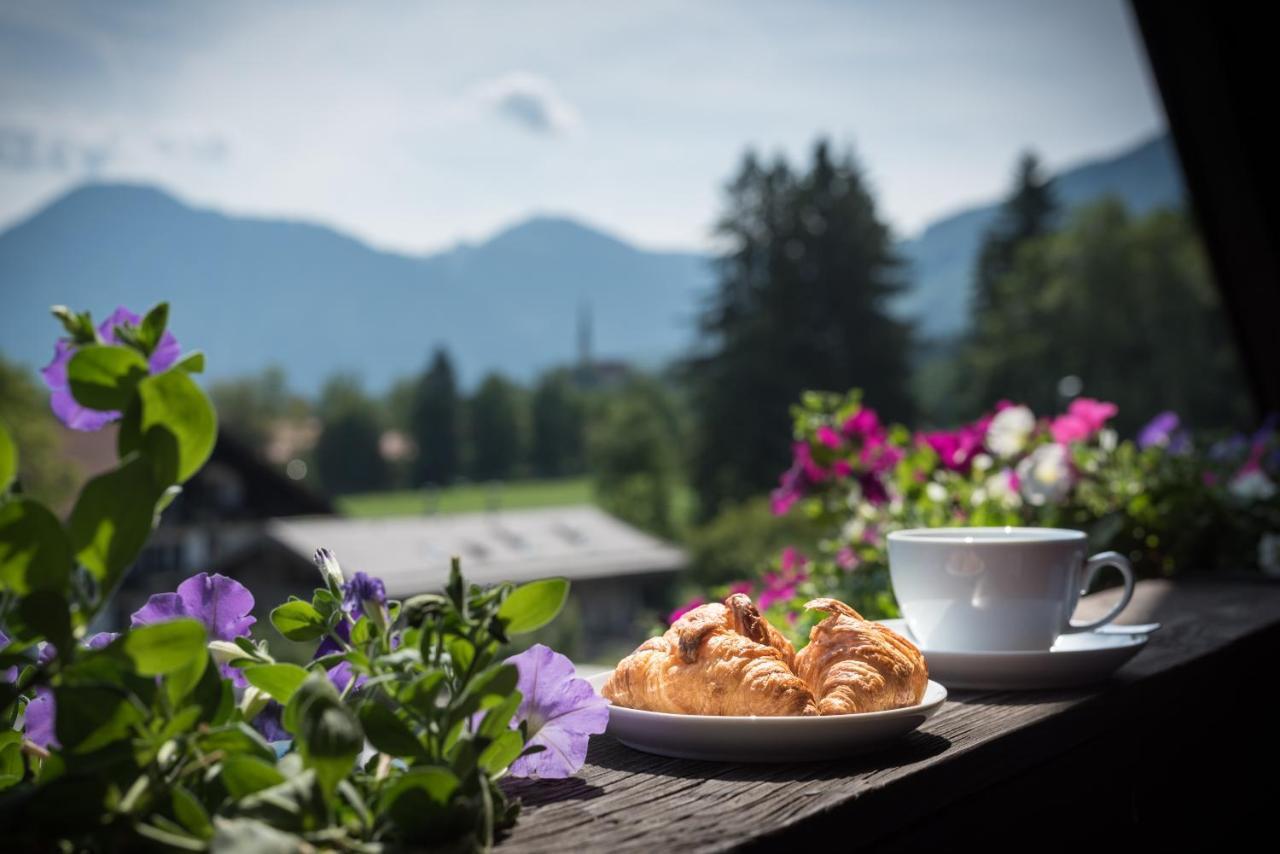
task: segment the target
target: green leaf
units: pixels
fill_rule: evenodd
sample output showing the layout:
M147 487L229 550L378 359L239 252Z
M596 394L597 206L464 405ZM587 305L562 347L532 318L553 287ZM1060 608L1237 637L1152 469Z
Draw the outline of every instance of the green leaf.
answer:
M407 724L395 715L392 710L371 697L360 706L359 718L367 740L380 752L401 757L422 755L423 751L422 745Z
M0 732L0 792L22 781L25 774L25 764L21 750L22 735L14 731Z
M424 715L432 715L437 711L436 698L444 684L445 674L442 670L429 670L414 682L403 697L405 703Z
M93 478L83 489L72 511L68 524L71 545L79 562L108 590L113 589L116 582L137 557L146 543L154 524L154 507L164 489L154 479L153 469L144 458L135 454L122 462L119 467Z
M239 799L254 793L286 782L286 778L273 763L256 756L241 754L227 756L223 761L221 775L224 784L232 798Z
M405 838L419 841L447 839L466 818L460 811L451 816L448 807L460 784L458 777L448 768L436 766L413 767L395 779L383 792L378 813L388 817Z
M356 758L364 746L364 733L358 721L348 708L338 701L317 700L308 705L302 713L300 738L302 755L307 766L314 769L327 795L332 795L338 783L351 772Z
M26 641L40 637L63 650L67 650L72 634L70 607L61 594L50 591L34 591L19 602L16 612L10 614L7 626L14 637Z
M247 723L240 722L211 730L198 736L197 742L201 750L207 753L218 749L228 755L228 759L232 755L244 755L253 756L268 762L274 762L276 755L269 743Z
M498 612L498 617L505 622L507 634L522 634L531 632L551 622L562 608L568 595L569 583L562 577L531 582L517 587L502 604Z
M168 322L169 306L167 302L160 302L147 312L138 329L139 340L149 355L153 352L163 336Z
M55 688L56 721L55 728L64 751L79 754L88 753L119 740L131 738L134 726L143 722L142 712L128 698L123 688L113 686L63 685Z
M358 647L363 647L371 640L373 633L373 629L371 621L366 617L360 617L353 626L350 632L350 641L353 646Z
M72 566L72 552L66 533L56 517L40 503L26 498L19 498L0 506L0 590L22 594L38 589L64 591Z
M210 656L206 650L203 654L193 656L182 666L168 673L165 679L165 686L166 694L172 706L177 707L199 686L207 669L210 665Z
M524 741L520 732L516 730L508 730L493 741L479 754L477 765L491 775L495 775L505 770L520 754L524 746Z
M446 642L446 647L453 662L455 671L460 675L468 670L474 660L476 651L474 645L464 638L454 636Z
M7 492L17 476L18 468L18 453L17 448L4 422L0 419L0 494Z
M81 405L97 411L123 410L127 407L139 383L148 376L149 366L142 355L127 347L99 344L92 344L79 347L67 365L68 384L73 397Z
M123 639L123 648L126 655L132 660L135 671L144 676L155 676L170 673L189 665L192 659L201 656L207 656L207 635L204 626L194 619L182 618L131 629Z
M311 604L301 601L290 601L276 608L270 613L270 619L274 627L286 638L293 641L310 641L325 635L327 627L324 617Z
M208 813L203 806L190 791L180 784L174 784L172 791L172 806L175 816L180 824L193 835L201 839L209 839L213 834L213 830Z
M171 478L170 482L184 482L197 472L208 458L216 442L217 428L216 414L208 399L186 372L170 370L147 378L138 383L137 389L140 408L130 407L121 423L118 442L121 454L141 449L151 461L161 479Z
M300 736L302 717L308 706L314 702L340 702L338 693L325 673L311 672L305 681L295 692L286 705L282 718L282 723L285 729L296 736Z
M205 369L205 356L203 352L197 350L191 352L179 360L172 368L182 370L189 374L202 373Z
M495 739L510 729L510 722L517 710L522 699L521 693L516 691L501 702L486 711L485 716L477 731L477 735L486 738Z
M308 679L308 671L297 665L286 663L247 666L242 671L250 684L260 689L282 704L288 704L299 688Z

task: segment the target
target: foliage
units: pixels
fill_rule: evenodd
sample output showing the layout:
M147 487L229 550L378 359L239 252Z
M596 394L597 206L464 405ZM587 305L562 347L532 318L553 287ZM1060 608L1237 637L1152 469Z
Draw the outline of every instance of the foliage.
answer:
M815 548L822 533L818 527L799 514L778 515L772 514L767 497L759 497L727 507L710 522L692 529L685 544L690 556L690 580L703 587L725 584L767 570L772 557L780 553L784 546L795 546L808 553Z
M12 436L14 445L22 449L20 478L23 493L35 497L53 506L58 506L69 497L76 479L76 466L62 455L62 441L58 424L37 386L19 366L0 357L0 419Z
M326 386L321 396L322 430L314 452L316 466L322 482L329 491L340 493L370 491L387 488L390 478L389 469L380 452L381 427L372 403L363 393L354 377L336 376Z
M490 374L482 382L469 403L469 436L472 446L470 466L472 478L482 480L501 480L512 476L523 455L521 412L522 391L506 378L498 374Z
M260 451L267 447L273 426L282 420L301 420L309 414L310 407L306 399L293 393L289 389L283 369L273 365L254 375L224 380L211 384L209 391L223 429L227 430Z
M681 446L675 405L659 381L642 377L633 380L625 387L601 399L591 418L588 436L588 456L597 500L605 510L643 529L669 537L675 529L674 493L678 479L676 449Z
M978 314L962 360L961 380L983 403L1003 394L1026 402L1039 412L1059 406L1058 378L1077 376L1090 396L1120 401L1124 407L1116 426L1127 433L1139 429L1142 416L1167 407L1176 410L1190 425L1205 426L1245 421L1252 414L1232 343L1195 228L1184 212L1162 211L1134 219L1118 201L1104 201L1075 212L1060 232L1023 241L1003 274L989 283L992 292Z
M887 304L903 288L899 259L894 255L890 231L877 215L873 199L851 154L833 158L825 142L817 143L807 172L795 172L782 160L765 167L750 153L728 188L728 204L717 231L729 248L718 261L719 283L699 322L706 347L687 363L697 427L692 438L692 480L700 499L702 518L710 518L725 504L757 494L769 486L769 473L786 464L786 407L806 388L864 386L896 417L908 417L912 406L907 392L910 327L888 315Z
M540 477L559 477L583 471L585 440L585 404L575 386L569 370L550 371L540 379L533 391L531 406L532 435L530 460L534 474Z
M292 598L272 612L272 624L289 641L316 643L316 657L305 667L275 661L265 643L248 640L253 596L233 580L200 573L174 593L154 595L122 634L86 636L86 628L104 608L166 505L208 457L217 431L212 405L189 375L204 362L189 356L154 374L133 369L163 335L167 312L162 305L140 322L118 321L109 345L87 315L56 312L68 330L68 387L77 407L121 412L119 465L86 485L65 524L35 500L8 491L16 453L7 431L0 445L0 742L0 821L14 850L131 850L154 847L188 850L377 850L386 845L466 850L487 848L518 812L496 781L523 763L546 776L573 772L572 755L551 762L531 760L550 737L546 708L569 709L579 728L556 730L556 741L585 748L587 735L603 728L604 703L570 675L558 694L512 663L497 660L499 647L513 634L536 631L551 621L564 603L568 583L559 579L485 588L466 584L455 558L444 593L389 601L380 580L359 573L347 580L331 554L316 555L324 583L308 601ZM559 672L569 663L544 647L528 651L542 670Z
M410 411L410 432L418 447L418 454L412 470L414 485L447 485L453 482L461 472L461 407L454 370L446 350L438 349L434 354L428 370L421 377L415 390Z

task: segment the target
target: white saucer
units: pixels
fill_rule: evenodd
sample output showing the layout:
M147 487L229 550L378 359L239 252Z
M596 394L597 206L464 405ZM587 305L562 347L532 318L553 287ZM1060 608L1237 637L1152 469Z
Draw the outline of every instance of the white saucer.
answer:
M606 732L633 749L675 758L738 762L784 762L831 759L871 751L915 729L937 712L948 695L941 683L929 681L921 704L896 710L856 714L807 717L704 716L654 712L611 706ZM598 693L610 675L612 671L595 675L588 680Z
M1073 687L1103 680L1140 651L1149 638L1147 632L1159 627L1156 623L1133 628L1147 631L1124 632L1125 627L1112 624L1096 631L1062 635L1049 651L987 652L922 649L930 675L954 690L1026 690ZM915 640L903 619L880 621L909 639Z

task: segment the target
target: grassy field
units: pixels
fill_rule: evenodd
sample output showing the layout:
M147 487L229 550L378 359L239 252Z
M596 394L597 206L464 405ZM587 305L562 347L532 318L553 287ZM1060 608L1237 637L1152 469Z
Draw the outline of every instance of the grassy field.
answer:
M340 512L355 517L382 517L425 514L434 507L434 512L444 514L482 511L495 505L507 509L547 507L592 503L593 497L590 481L584 477L550 480L529 480L504 483L500 488L489 484L470 484L454 486L431 494L420 490L372 493L338 497L337 502Z

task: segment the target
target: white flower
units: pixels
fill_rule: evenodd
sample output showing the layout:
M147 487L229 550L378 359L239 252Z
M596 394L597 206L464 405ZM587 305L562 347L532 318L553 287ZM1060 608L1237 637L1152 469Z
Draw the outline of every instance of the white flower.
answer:
M1060 503L1067 497L1072 485L1072 473L1069 462L1069 454L1066 446L1058 443L1051 443L1039 447L1031 454L1018 463L1017 472L1023 497L1030 503L1037 506Z
M979 472L985 471L991 468L994 461L990 455L983 453L976 454L972 461L972 467Z
M1260 468L1254 468L1249 471L1238 475L1231 480L1228 486L1228 491L1237 498L1244 500L1257 500L1264 501L1269 499L1276 493L1276 486Z
M1118 435L1116 431L1110 428L1106 428L1099 431L1098 436L1099 445L1105 452L1111 452L1116 449L1118 442Z
M975 489L971 495L971 502L974 507L978 507L985 503L988 497L986 491L980 487Z
M941 484L935 481L931 481L926 487L925 491L928 498L936 503L941 503L946 502L948 495L947 489Z
M999 456L1007 458L1015 455L1023 450L1035 426L1035 417L1027 406L1011 406L996 414L989 425L986 437L986 445Z
M1014 485L1014 474L1012 470L1006 468L994 474L987 479L985 486L987 492L991 498L997 501L1007 509L1016 509L1022 505L1022 497Z

